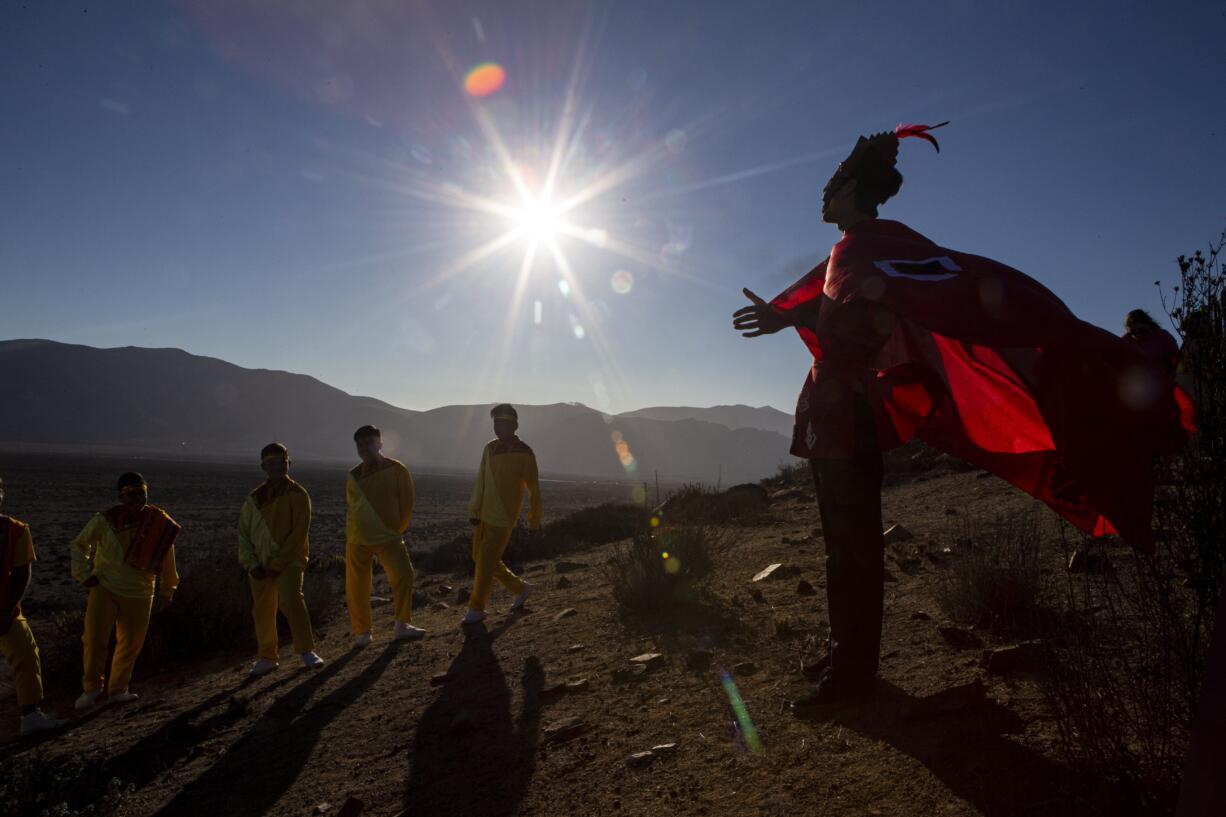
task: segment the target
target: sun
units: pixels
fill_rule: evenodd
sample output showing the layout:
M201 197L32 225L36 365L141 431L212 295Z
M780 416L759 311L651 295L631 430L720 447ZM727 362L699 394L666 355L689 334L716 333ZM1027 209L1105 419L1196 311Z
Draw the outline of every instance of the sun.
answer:
M513 211L513 218L522 234L532 242L550 242L564 227L560 210L545 199L529 199L521 206Z

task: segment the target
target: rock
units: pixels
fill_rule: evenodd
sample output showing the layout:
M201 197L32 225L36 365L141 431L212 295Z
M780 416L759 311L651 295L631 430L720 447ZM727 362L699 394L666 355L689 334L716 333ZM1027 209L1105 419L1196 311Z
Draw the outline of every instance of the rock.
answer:
M331 809L331 804L327 802L321 802L315 806L313 813L317 815L323 815L329 813Z
M571 693L583 691L589 688L589 683L587 678L579 678L568 681L564 684L567 692Z
M544 687L540 690L539 695L542 699L550 700L562 696L567 691L565 683L557 683Z
M749 592L751 598L755 601L759 603L764 603L765 600L762 591L758 588L751 588Z
M733 670L737 675L750 675L754 674L759 670L753 661L743 661L734 665Z
M714 652L706 649L695 649L688 653L686 659L686 665L693 670L703 670L709 667L714 659Z
M659 653L645 653L629 659L632 664L643 666L648 670L654 670L660 668L666 660L664 655Z
M429 683L433 686L439 686L448 682L452 676L447 672L441 672L432 676Z
M363 801L351 795L346 798L346 799L337 813L336 817L358 817L365 810L365 805Z
M372 607L380 606L390 604L392 600L388 597L376 596L371 596L371 603Z
M982 654L981 665L989 674L1003 674L1036 669L1042 666L1046 657L1042 643L1037 639L1002 648L986 650Z
M631 768L643 768L651 764L654 759L654 754L650 751L640 751L629 756L626 761L627 766Z
M1109 561L1105 554L1100 551L1086 550L1079 548L1071 555L1067 566L1070 573L1085 573L1098 574L1106 572L1109 565Z
M580 644L573 644L567 648L567 652L571 653L575 653L586 649L586 645Z
M940 626L937 630L946 642L957 649L982 649L983 644L979 637L967 630L953 626Z
M932 619L931 615L923 611L914 611L910 616L910 620L914 620L927 621Z
M657 745L652 747L651 752L657 756L673 754L679 745L675 742L668 743Z
M454 592L454 588L452 585L444 584L439 586L439 590L440 594L450 593Z
M588 567L588 565L582 563L565 561L559 561L554 564L555 572L560 574L564 573L573 572Z
M759 582L768 579L778 571L782 567L782 563L776 563L769 565L754 576L752 580L754 582Z
M566 608L559 612L554 617L554 621L560 621L566 618L577 615L577 610L574 608Z
M431 609L438 611L445 610L449 609L449 605L446 602L438 601L431 604Z
M817 590L807 581L802 579L798 583L796 590L797 593L801 595L815 595Z
M471 593L471 588L462 587L456 591L455 602L458 605L466 603L470 597Z
M647 675L647 667L642 665L634 665L636 666L619 668L612 673L612 679L614 683L629 683L641 680Z
M906 713L906 719L913 720L950 714L958 714L987 705L986 689L978 678L973 681L943 690L914 702Z
M914 538L912 533L906 528L900 524L893 524L883 532L884 543L888 545L898 542L904 542Z
M572 582L564 576L558 578L555 584L555 589L566 589L572 587Z
M545 727L543 733L546 743L563 743L574 739L587 730L587 723L576 717L570 717L553 723Z

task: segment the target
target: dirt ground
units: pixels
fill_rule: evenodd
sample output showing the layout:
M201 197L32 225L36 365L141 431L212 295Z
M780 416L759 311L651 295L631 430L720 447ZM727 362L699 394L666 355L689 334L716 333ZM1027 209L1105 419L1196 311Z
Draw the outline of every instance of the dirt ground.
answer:
M1032 677L989 675L980 667L981 649L1002 645L983 632L956 648L938 630L945 622L933 598L942 548L957 537L962 521L1034 507L1033 501L996 479L972 471L886 488L885 524L903 523L916 538L889 548L881 679L872 701L820 722L796 720L787 704L809 688L798 669L814 656L824 629L824 579L816 503L804 494L776 502L761 525L733 528L708 585L709 606L686 616L637 620L620 619L601 571L605 548L524 568L536 588L524 614L508 615L509 596L496 587L487 626L466 635L456 627L463 609L454 604L466 578L424 574L418 585L440 601L414 614L428 636L416 644L390 643L391 614L386 604L375 609L377 640L363 650L353 650L341 615L317 635L327 666L314 672L297 667L285 643L281 669L264 679L248 680L246 656L204 660L194 670L147 679L135 703L103 707L54 737L15 741L16 710L11 699L0 706L0 726L10 741L0 750L6 769L32 757L44 765L83 760L104 774L81 775L68 800L79 806L101 797L98 781L114 777L133 787L117 813L137 815L294 815L356 813L371 815L785 815L1097 815L1093 782L1076 779L1058 758L1055 729ZM733 684L759 740L749 740L730 703ZM633 671L632 657L659 652L646 671ZM756 572L778 561L777 577L753 583ZM56 713L70 712L71 699L50 702ZM797 591L802 578L817 589L812 596Z

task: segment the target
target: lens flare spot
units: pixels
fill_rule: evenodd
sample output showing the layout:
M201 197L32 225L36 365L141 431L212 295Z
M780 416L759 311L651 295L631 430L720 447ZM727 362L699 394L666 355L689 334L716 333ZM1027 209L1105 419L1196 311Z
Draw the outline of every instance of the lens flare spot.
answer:
M611 279L611 287L614 292L620 295L626 295L632 290L634 282L633 276L629 271L623 270L618 270L613 275Z
M650 526L654 528L657 527L661 524L660 520L658 516L652 516L650 520Z
M666 560L669 559L669 555L668 551L663 551L661 554L662 558Z
M586 335L586 331L582 324L579 321L577 317L572 314L569 318L574 336L578 340L584 339Z
M737 728L747 747L755 754L761 754L763 750L762 744L755 727L750 718L747 709L736 685L730 674L725 670L721 670L720 675L721 683L728 698L735 717Z
M645 504L647 497L646 487L640 484L636 484L631 490L631 500L636 504Z
M568 281L561 279L557 283L560 293L565 297L569 297L571 292L571 287Z
M543 315L543 303L539 300L535 300L533 308L533 320L534 324L539 325L542 323Z
M471 96L481 98L490 96L499 91L504 85L506 78L505 70L495 62L487 62L476 66L469 71L465 77L464 82L465 91Z
M680 572L682 566L679 558L667 558L664 563L664 569L667 574L674 575Z
M684 131L677 129L669 131L665 138L665 144L668 151L673 154L678 154L685 148L687 141L687 137Z

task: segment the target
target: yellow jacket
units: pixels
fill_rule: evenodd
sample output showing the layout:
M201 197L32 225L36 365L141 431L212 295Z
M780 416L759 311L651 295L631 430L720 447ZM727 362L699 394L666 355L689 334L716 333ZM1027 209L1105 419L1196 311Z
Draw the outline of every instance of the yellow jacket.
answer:
M29 565L36 560L31 534L28 525L14 518L0 514L0 615L6 614L14 610L20 615L20 603L10 606L9 592L11 585L11 574L13 569Z
M248 571L261 566L280 573L292 564L305 568L309 555L309 530L311 518L311 505L308 493L298 482L288 478L284 484L274 487L266 481L249 494L241 509L238 533L239 545L238 553L240 564Z
M155 585L160 577L159 595L169 600L179 583L173 545L168 551L163 562L160 576L129 565L124 559L138 525L134 523L117 529L105 513L97 513L71 544L73 578L81 584L91 576L96 576L102 586L119 596L129 598L152 599L155 593ZM165 511L155 506L147 506L169 517Z
M511 441L505 444L495 438L485 447L479 472L469 505L469 517L495 527L514 527L521 510L524 488L530 493L529 528L533 530L539 529L543 514L536 459L532 449L515 436Z
M395 459L383 458L376 470L370 471L363 462L349 471L346 488L347 511L346 528L346 541L350 543L376 545L400 539L409 528L414 505L414 488L412 479L406 467Z

